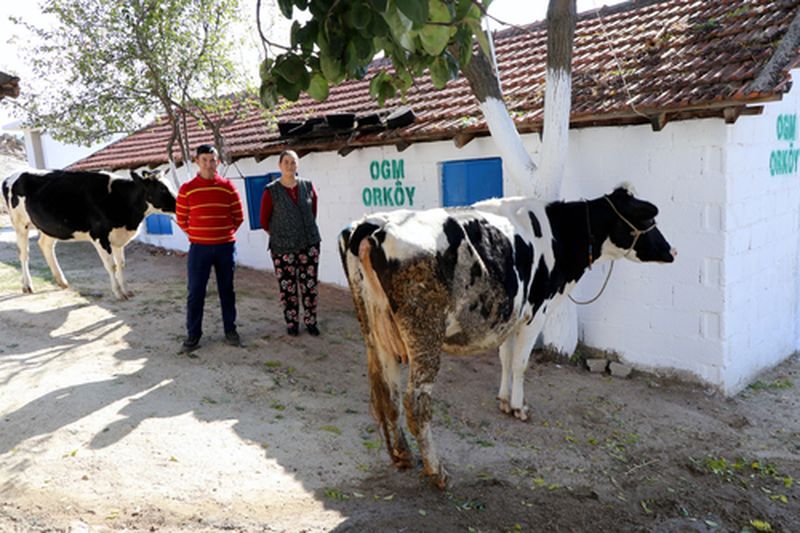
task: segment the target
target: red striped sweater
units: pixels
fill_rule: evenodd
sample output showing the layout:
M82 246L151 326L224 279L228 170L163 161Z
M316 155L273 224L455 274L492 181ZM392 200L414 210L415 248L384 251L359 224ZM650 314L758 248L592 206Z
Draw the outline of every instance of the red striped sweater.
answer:
M176 202L176 219L179 226L188 235L190 242L200 244L219 244L235 242L235 232L243 221L243 210L239 194L230 181L217 175L211 180L198 176L181 186Z

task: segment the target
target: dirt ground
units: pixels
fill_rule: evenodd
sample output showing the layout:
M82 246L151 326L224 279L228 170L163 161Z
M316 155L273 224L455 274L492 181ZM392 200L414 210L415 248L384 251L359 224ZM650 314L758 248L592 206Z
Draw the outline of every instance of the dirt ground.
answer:
M0 531L20 532L69 531L472 531L800 531L800 362L796 356L729 400L706 388L636 372L629 380L594 374L570 363L534 362L526 377L526 395L534 419L526 424L499 413L495 400L500 365L495 354L469 357L445 356L435 391L435 439L452 477L445 493L429 487L416 470L394 471L369 414L364 349L348 292L337 287L322 286L319 337L287 337L280 315L272 273L241 268L237 272L239 326L246 348L224 346L216 294L209 293L202 346L193 358L178 353L184 324L185 256L138 244L129 247L127 277L136 298L121 302L112 298L107 277L93 249L84 243L58 245L59 258L72 288L58 290L33 242L34 295L21 294L17 254L9 228L0 229Z

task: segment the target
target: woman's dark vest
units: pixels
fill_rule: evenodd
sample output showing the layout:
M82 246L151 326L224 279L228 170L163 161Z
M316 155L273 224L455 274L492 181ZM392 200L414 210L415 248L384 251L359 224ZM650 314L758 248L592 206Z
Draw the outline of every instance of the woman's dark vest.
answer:
M298 179L297 184L299 191L298 204L294 203L284 187L277 179L266 187L271 194L273 209L269 225L269 249L275 254L291 253L306 249L313 245L319 244L321 240L318 227L312 211L312 185L310 181Z

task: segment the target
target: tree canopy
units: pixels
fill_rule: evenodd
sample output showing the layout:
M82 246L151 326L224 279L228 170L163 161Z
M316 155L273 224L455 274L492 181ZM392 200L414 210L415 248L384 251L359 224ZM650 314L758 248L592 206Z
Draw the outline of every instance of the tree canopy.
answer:
M153 119L153 113L160 109L166 113L174 128L180 128L181 113L194 113L200 121L214 111L227 111L234 101L215 97L237 88L243 90L246 77L232 52L239 45L232 37L231 24L238 19L239 0L45 0L41 9L56 21L54 27L39 27L25 21L17 20L38 38L30 55L37 82L26 87L22 103L34 125L45 128L57 139L76 143L89 144L115 133L134 131Z
M481 19L491 0L277 0L281 11L286 18L292 18L295 9L310 11L311 17L306 23L294 22L291 29L291 44L274 57L268 57L261 65L261 102L267 108L273 107L280 95L293 102L304 91L319 102L327 98L329 87L348 79L362 79L366 74L368 66L379 53L391 61L392 69L384 68L371 79L370 92L381 104L388 98L405 91L413 84L413 79L428 69L434 86L441 89L471 62L474 41L477 37L485 52L489 46L481 27Z

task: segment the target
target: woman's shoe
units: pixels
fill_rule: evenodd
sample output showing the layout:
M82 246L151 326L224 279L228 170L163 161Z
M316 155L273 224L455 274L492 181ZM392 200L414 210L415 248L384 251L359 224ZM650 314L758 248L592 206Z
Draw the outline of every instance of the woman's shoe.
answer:
M309 334L313 336L319 336L320 332L316 324L310 324L306 326L306 328Z

